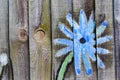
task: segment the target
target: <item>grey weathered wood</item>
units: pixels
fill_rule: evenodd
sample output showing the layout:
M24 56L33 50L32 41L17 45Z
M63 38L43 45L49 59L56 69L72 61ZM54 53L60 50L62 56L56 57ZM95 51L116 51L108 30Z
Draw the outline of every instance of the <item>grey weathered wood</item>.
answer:
M28 46L28 38L27 40L28 32L28 17L27 0L9 0L9 35L10 51L10 57L12 61L13 69L14 76L14 80L30 80L29 77L30 77L29 72L29 61Z
M87 18L89 16L92 10L94 10L94 0L89 0L91 1L85 0L51 0L51 5L49 0L29 0L29 7L28 5L27 0L9 0L9 21L8 18L8 0L0 0L0 6L1 4L0 11L0 53L5 52L9 55L9 51L8 47L10 48L10 57L12 61L14 75L13 76L15 80L31 80L43 80L49 80L51 79L55 80L57 73L59 67L63 58L64 57L56 58L55 56L56 52L64 46L58 45L54 45L53 40L57 38L68 38L58 29L58 25L60 21L61 22L68 26L70 29L70 26L65 18L66 14L70 12L74 14L75 18L75 20L78 19L80 9L84 9L87 14ZM72 63L68 68L67 72L64 79L67 80L115 80L115 79L119 80L120 78L120 71L119 73L120 67L120 61L119 56L120 43L119 45L120 37L120 27L119 29L120 23L120 12L119 8L120 0L114 0L114 11L115 28L113 25L113 5L112 0L95 0L95 6L97 26L98 25L104 20L104 16L105 14L105 19L108 21L109 25L105 32L102 36L105 35L109 35L113 36L113 40L109 42L104 45L99 45L110 50L112 52L108 55L100 56L107 67L103 70L99 68L98 69L98 74L94 61L92 65L94 68L94 72L92 76L88 78L85 72L84 67L82 67L82 72L80 76L75 76L74 67ZM9 65L6 70L8 70L3 72L3 75L2 80L12 80L10 76L12 73L8 74L10 68L9 67L8 69ZM51 35L50 29L50 25L51 23L52 35L52 45L53 53L51 58L51 45L50 41ZM114 51L114 27L115 29L115 46L116 54ZM30 63L29 60L29 55L28 42L30 42L29 46L30 48ZM115 78L115 60L116 62L116 66L117 78ZM50 21L50 4L51 6L51 20L53 21ZM8 30L9 28L9 40L11 41L8 41ZM22 35L22 37L20 34L20 30L22 30ZM10 46L8 46L8 42L10 43ZM29 27L28 24L28 18L29 20ZM28 32L28 26L29 28L29 34ZM114 57L115 53L116 55L114 59ZM29 39L27 38L28 36L29 35ZM29 9L29 13L28 15L28 11ZM52 61L51 63L51 59L52 57ZM51 65L52 63L52 67L51 69ZM51 70L52 68L52 72L51 74ZM45 31L45 36L44 34Z
M64 35L65 34L61 32L58 27L58 24L61 22L68 26L70 29L70 25L67 24L69 24L66 19L67 18L65 18L67 14L71 12L72 14L72 0L66 0L68 1L64 0L51 0L51 12L52 16L51 14L52 18L51 16L52 20L52 43L53 41L54 39L59 38L68 38ZM57 72L59 68L61 63L63 62L60 62L64 59L63 57L57 58L55 56L56 52L60 49L64 47L60 45L54 45L54 43L51 44L53 44L52 47L53 45L52 50L53 48L52 59L52 79L54 80L56 79L56 75L59 73ZM73 75L75 75L73 63L72 64L68 66L68 69L65 75L64 80L75 80L75 76Z
M117 56L115 56L116 70L116 80L119 80L120 78L120 70L119 72L120 68L120 0L114 0L114 16L115 28L114 26L115 32L115 51L116 49L115 54Z
M51 37L50 32L50 9L49 0L29 0L29 28L30 34L29 32L30 38L29 37L30 45L30 68L31 80L50 80L51 78L51 52L50 35Z
M42 5L41 7L42 3L42 0L29 0L29 32L30 36L29 37L30 41L29 39L30 45L30 72L31 80L40 79L41 76L39 76L40 73L40 68L39 64L41 63L39 63L40 61L38 56L38 52L37 45L34 40L33 37L34 29L37 28L35 27L39 25L41 12ZM39 74L37 74L38 72Z
M76 21L80 20L79 19L79 15L80 9L83 9L85 12L88 19L89 19L89 17L92 11L94 12L94 0L73 0L73 8L75 19L78 19ZM97 80L97 73L96 75L97 71L96 66L96 62L92 62L92 61L91 59L91 64L93 68L93 72L92 76L88 77L88 75L87 75L82 61L81 71L82 69L82 71L80 75L81 76L76 76L76 80Z
M113 18L113 11L112 7L113 9L113 4L112 0L95 0L95 9L96 17L97 25L101 25L100 24L104 19L108 21L108 26L106 30L105 31L102 36L107 35L111 35L113 38L110 42L105 43L101 45L99 45L99 46L109 49L111 53L107 55L100 56L100 57L103 61L104 62L106 67L105 69L100 69L98 66L98 80L115 80L115 61L114 54L115 56L114 48L114 33Z
M8 36L7 38L8 34L8 31L7 33L8 29L8 0L0 0L0 6L1 4L0 11L0 54L3 53L7 53L8 55ZM8 74L9 76L8 71L8 66L7 66L4 71L2 75L1 74L0 76L1 76L0 79L1 80L8 80ZM5 72L5 70L6 70L6 71Z
M35 42L33 38L34 29L39 25L40 21L41 12L42 4L42 0L29 0L29 31L30 37L29 35L30 49L30 75L32 80L34 80L38 78L38 79L42 76L39 76L40 72L40 64L39 66L40 62L38 54L37 44Z

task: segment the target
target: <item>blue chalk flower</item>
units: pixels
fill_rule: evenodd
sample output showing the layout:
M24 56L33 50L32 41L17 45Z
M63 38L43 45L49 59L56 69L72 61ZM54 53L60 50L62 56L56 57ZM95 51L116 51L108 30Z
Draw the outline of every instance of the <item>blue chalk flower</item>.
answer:
M97 58L97 63L100 68L105 68L105 66L101 59L99 58L98 54L108 54L109 52L109 50L99 47L96 48L94 47L97 42L97 45L104 43L111 40L112 37L107 35L108 36L98 38L104 31L106 28L108 24L107 21L103 21L101 25L96 29L96 36L94 32L95 26L95 22L94 22L92 14L90 16L88 22L86 16L86 15L84 11L85 10L80 10L79 20L79 24L72 18L72 14L67 14L66 18L69 23L71 26L72 28L73 26L73 31L71 31L71 30L67 28L67 26L62 23L60 23L58 27L59 27L59 28L65 35L71 39L72 40L59 38L54 40L54 43L59 44L66 45L68 46L64 48L59 50L56 54L56 57L61 57L59 56L65 55L72 51L73 52L74 62L74 66L76 73L76 75L80 75L81 71L81 61L83 61L84 65L87 75L91 75L93 73L91 64L90 59L93 61L96 61ZM97 38L96 42L95 40L95 35ZM97 55L96 53L97 51Z

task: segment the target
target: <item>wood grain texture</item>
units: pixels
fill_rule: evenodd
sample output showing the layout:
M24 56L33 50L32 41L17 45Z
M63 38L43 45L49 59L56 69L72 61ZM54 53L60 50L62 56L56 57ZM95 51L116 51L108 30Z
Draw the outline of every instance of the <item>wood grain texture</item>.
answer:
M114 16L115 28L114 26L115 32L115 51L116 49L115 53L116 51L115 55L116 54L115 58L116 68L116 80L119 80L120 78L120 70L119 72L120 68L120 0L114 0Z
M28 34L28 20L27 13L28 15L27 8L27 0L9 0L9 35L10 39L9 37L10 49L10 56L12 61L13 69L14 76L14 80L30 80L29 77L30 77L29 72L29 61L28 46L28 42L27 38Z
M50 80L51 78L51 51L50 34L51 34L50 31L50 9L49 0L29 0L29 32L30 38L29 36L30 46L30 68L31 80Z
M7 53L9 56L8 47L8 1L6 0L0 0L0 7L1 5L0 10L0 55L3 53ZM8 66L4 68L3 73L4 74L0 75L0 80L8 80L9 73L8 72L8 67L10 66Z
M68 22L65 17L67 17L65 16L69 13L72 13L72 0L51 0L51 12L52 16L51 14L52 18L51 16L52 22L52 43L54 39L59 38L68 38L63 34L65 33L63 33L59 30L58 25L60 22L65 24L66 25L70 28L70 26ZM62 62L65 58L65 56L59 57L61 58L56 58L55 55L58 50L64 47L61 45L56 45L53 43L52 47L53 51L52 56L52 80L56 80L60 66L62 63ZM67 70L64 77L64 80L75 80L75 73L73 63L72 61L72 65L71 63L67 68Z
M4 52L7 53L10 58L9 64L4 67L2 78L0 75L0 80L56 80L56 79L60 66L65 58L67 56L63 56L59 58L56 58L55 55L57 51L66 46L60 45L55 45L53 41L54 39L59 38L65 38L70 39L67 37L59 30L58 25L60 22L65 24L69 29L71 27L65 17L68 13L72 13L73 14L73 18L78 22L79 17L78 19L80 9L84 9L88 18L90 16L91 12L95 10L95 16L97 23L96 21L97 26L101 24L101 23L104 19L107 20L109 25L105 31L102 36L109 35L110 35L114 38L111 41L101 45L98 46L100 46L110 50L111 53L107 55L100 55L100 57L103 61L105 64L106 68L103 70L98 67L97 68L96 62L92 62L93 71L93 75L90 77L88 77L85 70L83 64L82 67L82 71L80 75L81 76L76 76L75 73L73 62L67 67L67 70L64 77L64 80L119 80L120 78L120 45L120 9L119 11L120 5L120 0L114 0L114 11L113 8L113 0L0 0L0 50L0 54ZM115 27L114 28L113 18L115 23ZM113 10L114 12L114 18L113 15ZM115 28L115 33L114 31ZM114 42L115 39L115 44ZM12 71L13 68L13 73Z
M102 69L98 68L98 80L115 80L115 61L114 54L115 56L114 48L114 33L113 18L113 4L112 0L95 0L95 9L96 17L97 25L100 25L104 19L108 21L108 26L106 30L105 31L102 36L109 35L111 35L113 38L110 42L105 43L99 46L109 49L111 53L107 55L103 55L103 56L101 55L100 57L103 61L105 64L106 68L104 69Z
M73 9L74 17L73 17L78 23L79 17L79 13L82 8L85 12L88 20L89 20L89 17L92 11L93 11L94 14L94 0L73 0ZM82 62L81 71L82 69L80 76L76 76L76 80L97 80L97 68L96 70L97 66L96 68L96 62L91 62L92 68L93 68L93 72L92 76L88 77L88 75L87 75L84 67L83 60ZM92 61L92 60L91 59L91 61Z
M42 76L39 76L41 71L40 70L40 60L38 59L40 59L38 55L39 54L41 53L38 52L37 43L36 45L34 38L33 40L34 29L39 25L40 21L41 12L42 4L42 0L29 0L29 31L30 37L29 35L30 49L30 72L31 80L35 80L40 78Z

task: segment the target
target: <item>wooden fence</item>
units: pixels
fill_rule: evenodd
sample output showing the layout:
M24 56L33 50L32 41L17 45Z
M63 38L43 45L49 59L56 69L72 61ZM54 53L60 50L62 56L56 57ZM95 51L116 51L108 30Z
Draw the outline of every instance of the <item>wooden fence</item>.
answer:
M74 60L68 65L64 75L63 78L65 80L120 80L120 26L120 0L0 0L0 55L4 53L8 55L9 61L7 65L3 67L0 64L0 68L2 68L1 77L0 75L0 80L58 80L56 79L61 80L63 79L58 79L59 74L62 63L66 56L64 56L57 58L55 56L58 50L64 47L63 45L56 45L54 44L54 40L58 38L63 38L70 39L64 35L65 34L61 32L58 27L59 23L63 23L69 27L70 29L70 25L66 19L66 15L70 12L73 16L73 19L78 22L79 20L79 13L82 8L85 12L88 20L91 13L91 11L94 15L94 18L96 22L96 26L99 26L105 19L108 23L108 25L104 32L100 37L107 35L108 35L112 36L112 40L103 44L99 45L99 47L102 47L109 50L110 52L109 54L105 55L100 55L101 60L103 61L105 65L105 69L102 69L97 66L98 62L96 60L95 62L91 61L92 66L93 70L93 74L90 76L87 75L84 66L84 64L81 60L81 73L80 75L76 75L74 68ZM97 33L97 29L95 29L95 33ZM99 39L98 38L97 36L95 40ZM98 45L95 46L98 47Z

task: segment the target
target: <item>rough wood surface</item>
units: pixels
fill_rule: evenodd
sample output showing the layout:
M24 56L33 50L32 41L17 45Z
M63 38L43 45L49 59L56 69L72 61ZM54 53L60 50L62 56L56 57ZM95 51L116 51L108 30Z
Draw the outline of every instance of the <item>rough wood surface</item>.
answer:
M94 14L94 0L73 0L73 9L74 17L72 18L75 18L77 22L79 19L79 15L80 9L84 9L85 12L88 20L89 20L89 17L92 11ZM92 76L88 77L88 74L87 76L84 66L82 61L82 67L81 65L82 69L81 68L82 72L81 72L80 76L76 76L76 80L97 80L97 68L96 70L97 66L96 68L96 62L91 62L92 68L93 68L93 72Z
M70 28L70 25L67 24L69 24L65 17L67 17L65 16L69 13L72 13L72 0L66 0L68 1L64 0L51 0L51 12L52 16L51 14L52 18L51 16L52 24L52 43L54 39L59 38L68 38L63 34L65 33L63 33L59 30L58 25L60 22L65 24L66 25ZM61 45L56 45L53 43L52 47L53 51L52 56L52 80L56 80L59 68L62 63L62 62L64 59L64 57L56 58L55 55L58 50L64 47ZM75 76L73 63L68 66L68 70L67 70L65 75L64 80L75 80Z
M116 80L119 80L120 78L120 70L119 72L120 68L120 0L114 0L114 19L115 25L114 30L115 28L115 49L116 51L115 52L116 56L115 56L116 70Z
M59 23L63 23L69 28L71 27L65 17L68 13L72 13L73 14L73 18L78 22L78 18L80 9L84 9L86 14L87 14L87 19L90 15L92 13L90 12L95 10L95 16L97 27L104 19L108 21L108 26L102 36L106 35L110 35L114 38L111 41L101 45L100 46L110 50L111 53L107 55L100 55L100 57L103 61L105 64L106 68L103 70L98 67L97 68L96 62L92 62L93 71L93 75L90 77L88 77L85 70L83 64L82 67L82 71L80 75L81 76L76 76L75 73L73 62L67 67L67 70L64 77L64 80L119 80L120 78L120 49L120 15L120 0L5 0L0 0L0 50L0 54L4 52L8 54L10 60L8 65L4 67L3 74L4 75L0 76L0 80L56 80L59 69L62 62L65 58L67 56L63 56L59 58L56 58L55 55L57 51L66 46L60 45L55 45L53 41L54 39L59 38L65 38L70 39L67 37L59 30L58 25ZM113 1L114 1L114 10L113 9ZM115 21L115 26L114 28L114 23ZM113 19L114 17L114 22L113 23ZM113 10L114 14L113 16ZM114 31L115 28L115 32Z
M114 54L115 56L114 47L114 33L113 18L113 4L112 0L95 0L95 9L96 17L97 25L101 25L100 24L104 19L108 21L108 26L103 35L101 36L107 35L111 35L113 37L111 41L103 44L103 45L100 46L108 49L109 49L111 53L107 55L100 56L100 57L103 61L105 64L106 68L102 70L103 69L98 68L98 80L115 80L115 61Z
M14 80L30 80L29 77L30 77L29 72L29 58L28 49L29 51L28 46L28 42L27 38L28 34L28 19L27 14L28 16L27 7L27 0L9 0L9 35L10 39L9 37L10 49L10 57L12 61L13 69L14 76Z
M8 36L7 38L8 34L8 4L7 0L0 0L0 6L1 4L0 11L0 55L3 53L7 53L9 57L8 48ZM0 80L8 80L9 77L7 76L9 76L8 71L8 66L4 68L3 74L0 75ZM1 66L0 65L0 67L1 67Z
M29 35L30 47L30 68L31 80L50 80L51 78L51 46L50 41L51 43L50 38L51 35L50 30L50 7L49 2L50 4L49 0L29 0L29 33L30 37Z

